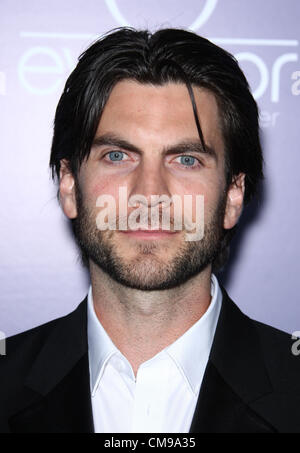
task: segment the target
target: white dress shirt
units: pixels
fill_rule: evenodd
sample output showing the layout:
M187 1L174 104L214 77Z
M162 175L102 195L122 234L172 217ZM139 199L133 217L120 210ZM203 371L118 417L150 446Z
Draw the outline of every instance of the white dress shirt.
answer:
M91 395L95 433L188 433L190 428L200 388L210 352L222 302L222 293L216 277L212 274L211 283L211 302L205 314L177 340L150 359L144 362L139 366L136 377L129 362L113 343L95 314L91 286L88 295L88 339Z

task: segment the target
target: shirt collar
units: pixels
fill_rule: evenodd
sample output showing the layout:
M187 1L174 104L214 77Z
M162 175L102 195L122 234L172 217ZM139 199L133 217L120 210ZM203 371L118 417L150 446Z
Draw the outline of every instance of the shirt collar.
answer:
M90 286L88 294L88 309L87 313L88 327L88 337L89 359L91 386L92 394L95 392L104 370L105 365L111 356L119 352L118 348L114 344L108 335L98 318L95 312L94 307L92 293L92 287Z
M216 277L212 273L211 280L211 294L212 298L209 306L205 313L196 323L174 342L159 353L167 354L175 363L182 374L191 391L195 394L199 391L210 352L221 307L222 301L222 293ZM91 386L92 394L94 394L98 386L106 364L114 354L124 357L109 337L95 313L92 294L92 287L90 286L88 294L88 335L89 359Z
M217 279L213 273L211 279L211 294L212 298L209 307L201 318L180 337L169 346L164 351L173 359L193 393L195 394L199 391L209 356L222 304L222 293Z

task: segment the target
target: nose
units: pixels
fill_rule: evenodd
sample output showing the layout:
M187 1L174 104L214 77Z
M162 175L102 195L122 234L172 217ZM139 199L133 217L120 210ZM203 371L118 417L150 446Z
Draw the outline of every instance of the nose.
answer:
M129 197L136 195L142 195L147 202L147 207L154 206L157 202L151 196L155 195L158 196L164 195L171 198L171 194L169 186L168 176L165 169L160 161L160 159L156 157L156 158L146 160L141 163L139 167L136 171L134 177L129 195Z

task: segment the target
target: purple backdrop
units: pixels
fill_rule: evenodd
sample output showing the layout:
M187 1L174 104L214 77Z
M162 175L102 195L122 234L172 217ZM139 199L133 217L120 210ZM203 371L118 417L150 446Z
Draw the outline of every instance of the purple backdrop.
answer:
M89 281L78 260L78 253L69 232L68 223L59 208L48 168L48 163L54 113L65 79L74 67L78 56L94 38L111 29L123 25L154 29L169 26L189 28L221 45L236 55L249 80L261 111L262 136L264 145L266 178L260 202L253 203L241 219L241 229L234 242L229 269L220 277L229 293L242 309L252 317L290 332L300 330L299 281L298 202L300 176L299 129L300 83L299 40L300 0L251 0L163 0L58 0L0 0L0 40L1 165L0 278L1 289L0 304L0 330L8 336L30 328L67 313L77 306L86 294Z

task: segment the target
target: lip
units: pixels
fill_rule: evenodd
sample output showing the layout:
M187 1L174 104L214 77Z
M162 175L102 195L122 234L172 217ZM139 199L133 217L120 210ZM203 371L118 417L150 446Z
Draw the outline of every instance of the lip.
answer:
M125 234L130 237L140 238L149 239L153 239L166 238L171 236L177 233L177 232L168 231L164 230L143 230L139 229L137 230L127 230L123 231L119 230L119 232Z

